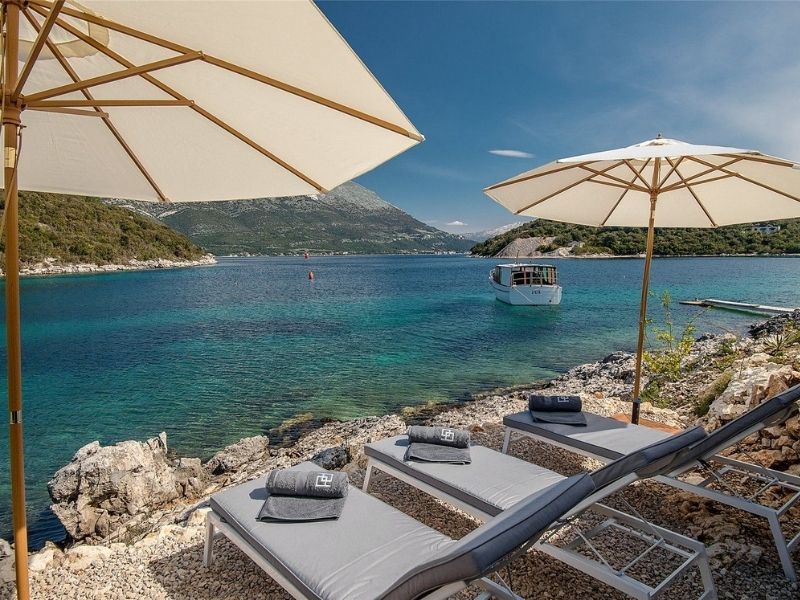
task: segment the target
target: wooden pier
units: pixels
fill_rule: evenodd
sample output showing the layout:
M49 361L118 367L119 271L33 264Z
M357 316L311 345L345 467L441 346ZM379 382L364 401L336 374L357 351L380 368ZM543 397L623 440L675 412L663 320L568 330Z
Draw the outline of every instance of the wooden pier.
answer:
M792 313L798 309L746 303L714 299L690 300L680 301L680 304L697 306L718 308L735 311L774 316Z

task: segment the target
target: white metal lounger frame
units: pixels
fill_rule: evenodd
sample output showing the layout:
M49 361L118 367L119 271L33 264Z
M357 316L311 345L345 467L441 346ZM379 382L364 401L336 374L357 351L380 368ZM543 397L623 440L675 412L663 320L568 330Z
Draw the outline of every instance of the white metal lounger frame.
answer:
M659 597L676 578L696 565L699 569L704 590L697 600L712 600L717 598L716 592L705 546L700 542L652 524L639 516L635 517L600 504L600 500L627 486L639 478L634 474L630 474L592 494L555 523L532 548L540 550L588 575L617 589L638 600L650 600ZM611 527L625 532L651 545L621 569L614 569L592 546L591 541ZM367 492L374 468L384 472L430 495L456 507L482 521L486 521L494 516L487 513L454 496L416 478L373 456L368 456L368 463L362 490ZM632 577L625 572L657 547L682 558L682 563L654 587ZM608 517L601 524L586 532L580 531L574 524L575 519L589 509ZM567 544L562 546L547 542L547 538L568 525L577 533L577 537ZM600 560L594 560L576 551L585 542Z
M252 560L294 598L298 600L308 600L308 596L301 591L285 577L250 544L244 537L211 509L206 516L205 538L203 560L204 567L209 567L214 563L213 548L214 539L222 535L226 537ZM475 600L488 600L493 597L502 600L525 600L506 588L486 578L483 578L470 583L484 590ZM467 582L459 581L444 586L423 596L419 600L444 600L467 587Z
M781 517L800 500L800 477L718 455L713 455L707 459L683 466L670 474L653 477L659 482L733 507L767 519L785 576L791 581L797 581L797 574L790 555L800 544L800 531L787 542L780 521ZM608 463L614 460L587 450L551 439L526 430L518 429L507 425L502 451L507 454L515 434L520 437L525 436L578 454L596 459L604 463ZM725 485L723 477L729 473L737 473L760 484L759 490L748 497L742 496L730 487ZM779 487L791 493L788 500L777 509L758 503L758 498L771 487ZM707 472L709 477L698 483L691 483L681 480L679 476L695 469ZM732 447L748 436L762 429L761 425L756 425L731 440L725 447ZM720 484L727 488L728 493L709 487L713 484ZM712 463L717 463L722 466L718 467Z

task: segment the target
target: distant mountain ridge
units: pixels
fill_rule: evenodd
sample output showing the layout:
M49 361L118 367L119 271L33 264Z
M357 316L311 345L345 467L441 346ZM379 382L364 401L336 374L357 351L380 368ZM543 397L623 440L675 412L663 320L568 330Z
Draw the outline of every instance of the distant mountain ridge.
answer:
M193 242L218 255L239 254L297 254L307 250L314 253L382 253L467 252L475 241L439 230L416 219L381 198L374 192L350 181L323 195L317 195L217 202L161 204L113 199L105 203L124 207L155 218L190 238Z
M466 233L463 234L464 237L478 242L482 242L488 239L493 238L523 225L527 222L524 221L519 221L517 222L481 231Z

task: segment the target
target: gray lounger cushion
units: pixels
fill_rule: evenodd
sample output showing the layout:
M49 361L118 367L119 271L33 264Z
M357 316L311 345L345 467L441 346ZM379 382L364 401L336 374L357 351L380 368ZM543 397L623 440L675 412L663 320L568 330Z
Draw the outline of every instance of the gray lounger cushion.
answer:
M211 508L249 542L251 546L310 599L319 600L347 599L358 600L375 600L403 573L436 556L457 542L351 486L339 520L301 523L263 523L255 518L265 498L264 478L260 478L217 493L210 498ZM305 470L319 470L319 465L304 463L294 468Z
M481 446L471 446L472 462L468 465L458 465L416 462L403 460L409 441L404 434L365 445L365 454L391 466L489 515L496 515L514 505L527 496L564 480L564 476L544 468Z
M667 432L619 421L587 412L582 413L586 418L586 427L535 422L527 410L504 417L503 422L505 426L537 435L550 440L575 447L582 451L613 460L641 449L653 443L671 436Z
M692 451L692 447L708 437L705 431L700 425L677 433L613 461L591 473L595 486L599 489L633 472L642 478L652 477L672 472L683 460L683 456Z
M258 552L310 600L412 600L447 583L475 580L491 572L502 560L529 541L534 541L556 520L593 492L594 486L589 475L583 474L568 478L527 498L458 541L454 541L357 489L350 489L347 503L339 520L308 523L261 523L252 518L266 494L262 479L248 482L211 496L210 502L213 510L240 533ZM303 463L294 468L304 470L318 469L313 463Z
M495 517L460 540L454 545L443 549L438 557L403 575L386 594L379 596L379 600L411 600L453 581L472 581L490 573L501 565L513 553L527 543L536 541L553 523L593 492L594 487L588 474L579 474L566 479L528 497L523 499L510 509Z

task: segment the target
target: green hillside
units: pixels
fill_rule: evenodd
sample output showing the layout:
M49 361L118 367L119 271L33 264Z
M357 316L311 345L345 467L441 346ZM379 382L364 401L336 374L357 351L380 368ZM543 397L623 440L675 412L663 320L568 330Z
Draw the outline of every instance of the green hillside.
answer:
M99 199L23 191L20 195L20 254L22 263L31 264L50 257L61 263L125 264L132 259L146 260L162 258L173 260L188 260L200 258L205 252L185 237L153 219L119 208L105 205ZM0 246L0 252L5 253L4 239Z
M681 229L665 228L657 229L654 245L654 254L665 256L741 254L788 254L800 253L800 219L769 222L780 227L780 231L773 233L761 233L754 230L751 224L730 226L713 229ZM622 256L639 254L645 251L646 241L646 229L609 227L600 228L549 221L539 219L525 224L519 227L473 246L471 253L484 256L493 256L515 239L531 237L556 237L550 246L539 248L542 253L561 247L568 247L578 242L573 251L574 255L602 253Z
M158 204L117 200L105 201L154 217L188 236L191 240L218 255L237 254L298 254L306 250L316 253L378 253L467 252L475 242L440 230L421 222L383 200L374 192L352 182L343 184L325 195L214 202Z

